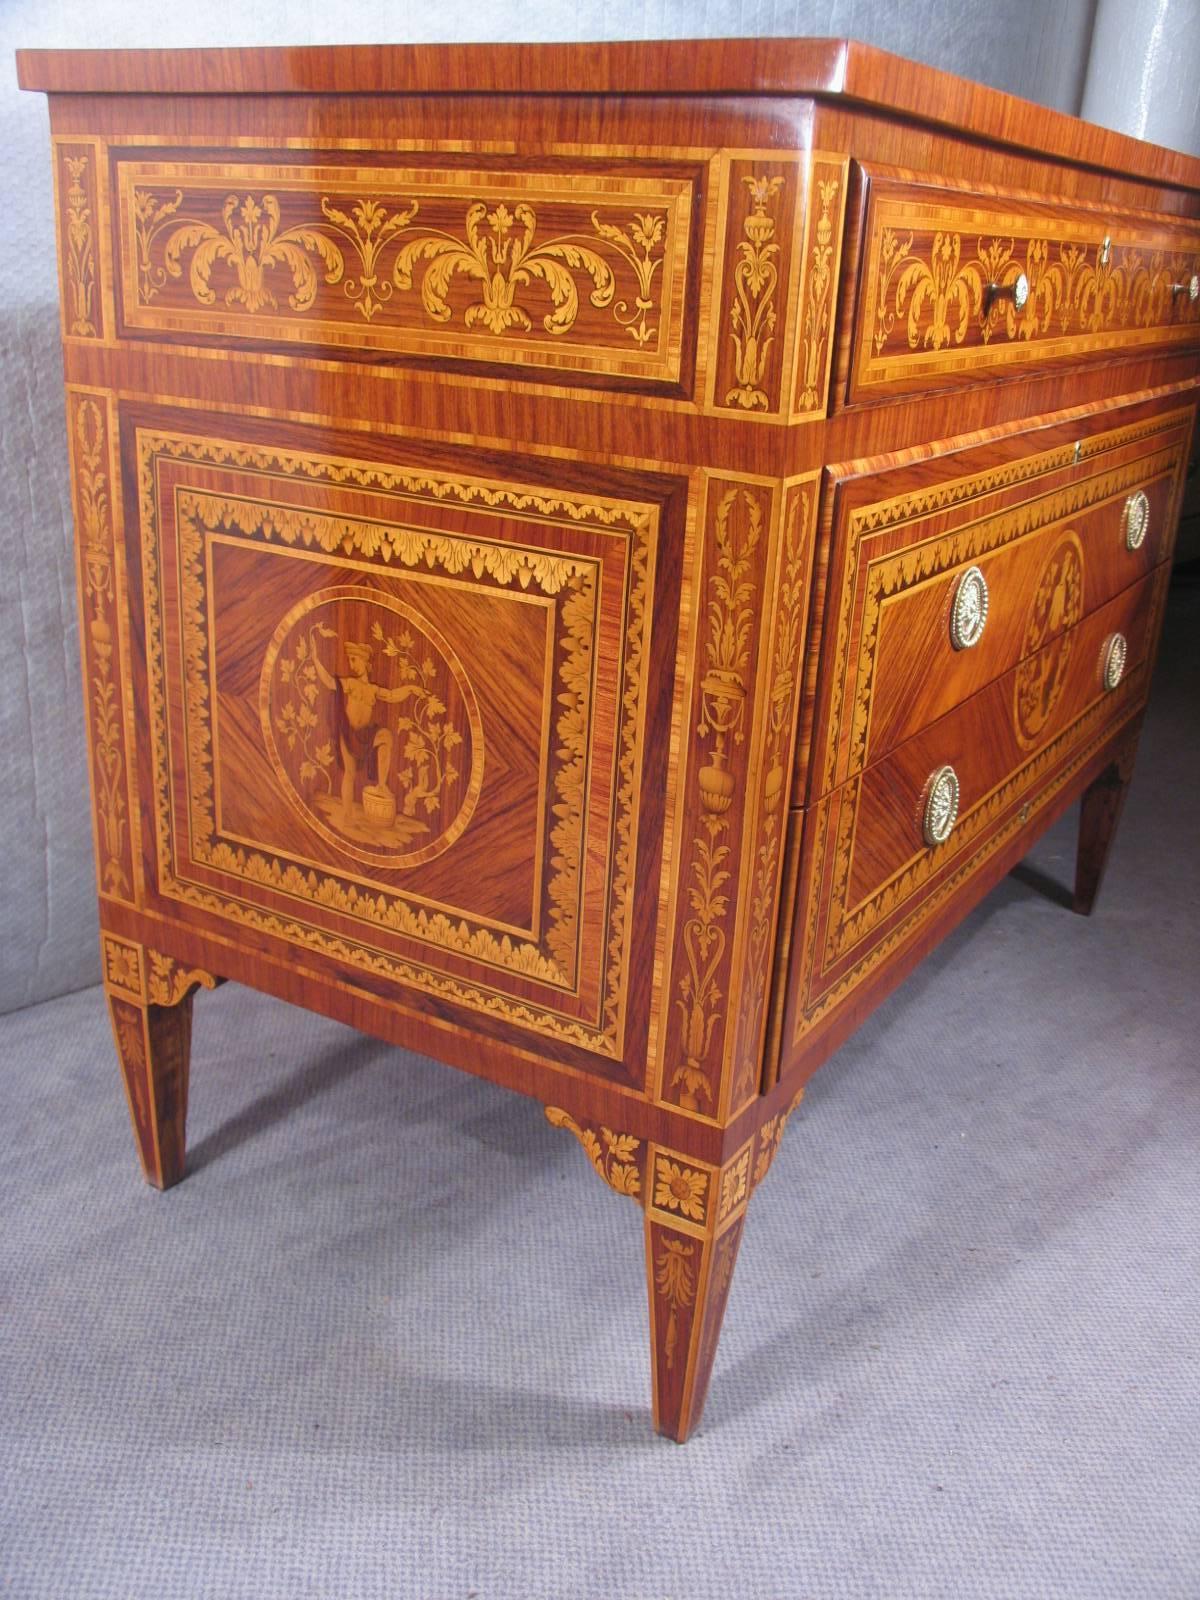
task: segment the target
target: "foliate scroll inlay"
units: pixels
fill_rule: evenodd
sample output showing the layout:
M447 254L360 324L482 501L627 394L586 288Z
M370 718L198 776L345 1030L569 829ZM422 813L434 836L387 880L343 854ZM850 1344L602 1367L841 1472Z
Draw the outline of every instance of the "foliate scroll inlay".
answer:
M716 560L706 586L706 626L697 733L706 746L706 759L697 772L698 824L688 860L686 889L690 914L682 926L682 971L675 1000L679 1021L682 1059L668 1085L685 1109L715 1109L713 1067L709 1057L715 1034L724 1017L723 964L730 936L730 891L735 877L733 847L728 838L730 813L740 782L731 763L734 746L743 743L751 645L756 621L757 568L764 529L764 509L759 492L749 485L723 487L715 506L712 531Z
M65 197L63 247L66 295L67 332L76 337L97 337L99 319L94 220L94 157L89 154L74 154L64 150L63 159L68 182Z
M844 212L847 162L844 157L831 160L814 157L808 193L798 370L793 410L799 414L823 414L826 406L831 352L830 341L833 306L836 291Z
M177 1005L197 986L212 990L216 985L217 979L205 969L184 967L173 958L156 950L148 949L147 998L151 1004L168 1007Z
M1083 552L1078 536L1068 531L1056 545L1046 560L1031 605L1022 646L1022 660L1017 670L1014 691L1014 722L1019 741L1028 749L1038 742L1060 699L1074 645L1073 628L1083 613Z
M1200 265L1200 237L1185 228L1131 217L1112 241L1086 214L1067 214L1042 226L1017 200L985 205L974 196L920 189L903 180L881 178L869 213L865 284L870 301L866 327L856 360L856 382L867 388L930 372L961 381L965 372L1035 359L1033 352L1078 356L1133 344L1194 342L1200 333L1200 309L1172 293L1173 284Z
M119 164L126 321L135 329L191 329L224 337L277 338L550 365L677 382L682 368L682 317L694 183L687 178L367 167L357 169L127 161Z
M744 237L739 243L733 277L734 298L729 315L737 382L725 395L725 404L748 410L769 409L771 402L763 385L778 322L775 300L779 277L779 253L773 204L785 181L781 175L756 175L743 178L749 193L749 208L743 222Z
M548 1105L544 1114L553 1127L566 1129L573 1134L587 1154L598 1175L618 1193L635 1198L641 1197L641 1175L638 1164L644 1142L632 1135L615 1132L606 1126L601 1126L598 1131L579 1123L565 1111Z
M74 477L78 554L81 582L83 653L89 714L94 806L101 890L122 899L131 897L132 860L126 762L120 688L119 600L110 483L108 417L106 402L95 396L75 394L72 401Z

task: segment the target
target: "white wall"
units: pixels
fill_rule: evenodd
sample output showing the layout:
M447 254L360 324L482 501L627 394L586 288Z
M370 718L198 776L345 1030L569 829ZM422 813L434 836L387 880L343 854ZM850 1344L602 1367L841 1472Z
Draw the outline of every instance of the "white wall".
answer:
M97 980L92 858L74 613L46 106L43 97L17 92L11 51L18 47L125 47L429 41L549 40L747 35L850 35L1061 109L1076 111L1085 88L1096 0L931 0L886 6L866 0L744 0L706 0L691 6L676 0L508 0L439 0L436 5L389 6L379 0L213 0L187 5L142 0L0 0L0 212L5 233L0 263L0 685L0 1011ZM1152 66L1151 99L1175 81L1191 84L1195 149L1194 76L1164 54ZM1099 0L1123 61L1138 55L1109 13L1127 0ZM1098 78L1093 114L1106 121L1109 109ZM1200 0L1148 0L1148 12L1172 3L1195 9Z

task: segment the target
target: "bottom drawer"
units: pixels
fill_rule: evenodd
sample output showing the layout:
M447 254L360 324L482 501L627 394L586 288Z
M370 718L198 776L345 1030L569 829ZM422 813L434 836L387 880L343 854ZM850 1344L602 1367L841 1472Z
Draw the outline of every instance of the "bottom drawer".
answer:
M867 770L818 801L805 816L783 1050L800 1040L885 962L919 936L935 916L944 916L975 873L1043 806L1048 807L1102 746L1144 703L1170 568L1164 565Z

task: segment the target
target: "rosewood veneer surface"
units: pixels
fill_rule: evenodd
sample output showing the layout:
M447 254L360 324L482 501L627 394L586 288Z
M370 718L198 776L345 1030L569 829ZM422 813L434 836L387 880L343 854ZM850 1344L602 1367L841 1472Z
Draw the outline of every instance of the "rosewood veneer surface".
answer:
M810 1074L1081 794L1078 911L1091 911L1129 779L1157 644L1200 378L1200 163L845 41L21 53L21 84L50 92L64 348L105 987L145 1176L162 1188L183 1177L192 995L229 977L536 1096L610 1186L644 1207L655 1425L682 1440L699 1419L747 1210Z

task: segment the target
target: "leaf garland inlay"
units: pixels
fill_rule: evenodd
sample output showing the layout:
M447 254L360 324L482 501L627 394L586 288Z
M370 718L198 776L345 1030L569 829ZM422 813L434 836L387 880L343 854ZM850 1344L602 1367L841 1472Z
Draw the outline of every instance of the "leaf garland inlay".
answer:
M763 528L763 504L746 485L727 487L717 503L713 529L718 562L708 581L706 668L702 681L698 736L713 743L708 760L697 773L702 834L695 836L687 892L692 914L684 924L682 937L684 968L675 1002L681 1018L683 1060L669 1082L684 1109L697 1110L714 1102L713 1080L706 1060L722 1013L723 995L719 975L727 944L731 846L723 839L737 786L735 774L729 769L730 743L742 743L756 584L752 575Z
M617 1133L605 1126L600 1126L599 1137L592 1128L581 1125L565 1111L548 1105L544 1114L553 1127L566 1129L573 1134L587 1154L599 1176L619 1194L637 1198L641 1193L641 1179L637 1161L643 1142L631 1135Z
M96 268L91 208L84 182L89 164L88 156L63 154L70 180L66 197L66 274L70 314L67 328L71 335L94 338L97 332L94 316L94 299L96 291Z
M75 481L80 522L79 537L85 607L90 601L91 615L86 621L85 640L90 672L93 771L103 890L127 898L131 887L125 866L128 817L118 675L114 667L115 624L114 550L106 466L107 428L98 402L82 397L75 406Z
M950 345L964 345L973 329L984 347L1000 332L1010 341L1160 327L1190 316L1187 307L1177 309L1171 286L1200 268L1200 254L1127 245L1105 253L1100 244L1057 239L1049 235L976 237L974 254L964 254L963 231L950 226L935 229L923 240L912 230L904 237L888 223L879 232L873 348L877 359L885 354L898 321L909 349L939 351ZM1029 289L1024 305L988 294L991 284L1008 290L1023 273Z
M761 1024L766 1002L768 971L775 929L779 866L787 800L784 792L789 776L787 768L795 722L795 706L802 634L808 594L805 561L813 491L806 487L792 492L785 517L783 558L778 587L770 686L766 717L766 741L759 835L754 857L747 949L739 1012L740 1057L731 1101L734 1106L756 1091L760 1069Z
M745 176L752 207L743 222L744 239L737 246L738 260L733 272L734 299L730 314L737 383L726 394L725 403L746 409L769 408L769 398L762 386L777 322L774 300L778 281L779 244L775 241L776 221L767 208L785 184L782 176Z
M179 1004L194 987L199 986L212 990L216 985L216 978L203 968L184 968L170 956L148 948L149 968L147 976L147 997L151 1004L168 1007Z
M678 1338L678 1313L693 1306L695 1296L695 1269L693 1265L696 1247L678 1238L666 1238L661 1243L656 1256L655 1279L658 1293L667 1303L669 1310L667 1327L663 1343L663 1352L667 1368L673 1370Z
M841 178L816 180L820 209L815 238L811 251L802 336L800 380L797 409L806 410L816 407L823 396L824 355L830 327L831 303L831 288L833 277L833 228L832 209L841 187Z

